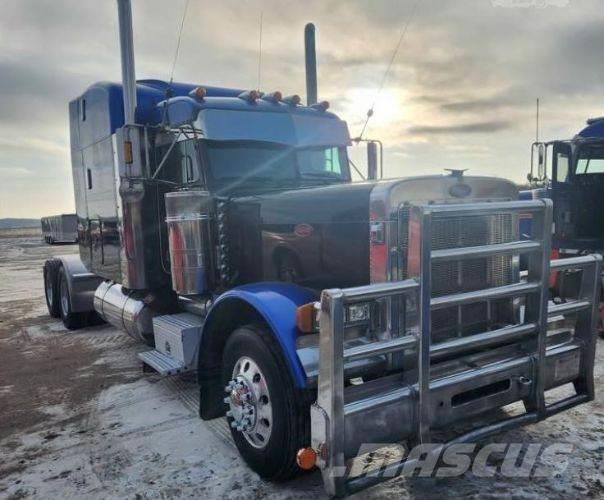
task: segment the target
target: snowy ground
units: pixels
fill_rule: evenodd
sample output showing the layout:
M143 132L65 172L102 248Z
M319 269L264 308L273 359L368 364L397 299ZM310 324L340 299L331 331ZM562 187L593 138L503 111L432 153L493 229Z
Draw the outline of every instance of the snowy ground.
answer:
M47 317L40 270L45 257L77 251L75 246L51 247L41 244L36 234L13 232L0 233L0 498L223 498L323 498L321 478L315 473L282 485L267 484L247 468L238 455L223 420L204 422L197 417L198 390L192 377L161 378L152 374L143 374L136 353L145 348L112 327L105 325L68 333L59 321ZM361 493L357 497L463 497L573 498L604 497L604 416L603 397L599 394L596 401L537 424L496 436L495 442L571 443L574 448L565 473L541 479L482 478L472 472L455 479L396 479ZM604 385L603 339L599 341L596 385Z

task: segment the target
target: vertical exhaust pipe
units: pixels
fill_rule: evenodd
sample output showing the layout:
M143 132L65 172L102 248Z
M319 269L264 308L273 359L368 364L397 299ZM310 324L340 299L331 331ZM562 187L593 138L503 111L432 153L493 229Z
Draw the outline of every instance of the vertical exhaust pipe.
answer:
M313 23L308 23L305 27L305 57L306 79L306 83L307 105L316 104L318 99L317 94L317 72L316 57L315 34L315 27Z
M134 53L131 4L130 0L117 0L121 59L123 94L124 115L125 125L131 125L135 123L135 112L137 104Z

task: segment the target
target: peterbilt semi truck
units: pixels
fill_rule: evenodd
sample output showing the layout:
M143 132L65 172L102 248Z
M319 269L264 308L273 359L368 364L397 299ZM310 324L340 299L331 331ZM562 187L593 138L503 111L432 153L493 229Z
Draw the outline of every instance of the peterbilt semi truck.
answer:
M465 428L454 441L473 441L516 426L534 422L593 399L594 334L601 258L592 254L550 263L552 206L548 200L519 200L516 185L503 179L463 175L459 170L450 175L379 179L352 182L348 154L351 141L346 123L313 98L317 95L313 26L306 29L307 106L297 96L283 97L282 93L135 79L130 2L118 0L123 83L96 83L70 103L71 145L80 255L48 260L43 268L49 309L70 328L82 327L98 316L151 346L139 356L145 365L167 376L196 370L200 391L201 419L226 418L239 452L252 469L269 480L285 480L302 469L320 468L327 493L340 497L398 473L387 466L381 474L349 475L349 462L376 443L431 443L431 433L463 421ZM581 285L576 298L561 305L547 305L547 280L550 269L581 269ZM546 391L570 383L572 395L546 402ZM519 214L532 214L531 234L523 241L519 232ZM497 410L513 402L523 402L523 411L511 417ZM520 273L519 255L527 256L526 271ZM369 165L378 164L371 152Z

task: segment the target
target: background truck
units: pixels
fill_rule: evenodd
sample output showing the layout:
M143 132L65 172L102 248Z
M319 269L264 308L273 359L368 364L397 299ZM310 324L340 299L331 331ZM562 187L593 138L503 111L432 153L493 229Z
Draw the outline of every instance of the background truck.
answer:
M368 148L372 174L367 182L351 183L347 149L351 142L346 124L313 97L317 95L313 26L306 29L307 106L295 95L135 79L129 0L118 0L123 84L96 83L70 103L71 147L80 247L80 258L56 258L45 262L44 275L50 313L61 316L67 328L81 327L97 315L153 347L139 355L146 365L165 375L196 369L200 390L200 417L206 419L226 416L236 446L250 467L266 479L285 480L300 468L320 467L328 494L342 495L380 480L380 475L349 477L344 468L364 444L393 442L430 443L430 432L462 421L474 428L455 440L476 440L503 429L537 421L593 398L594 323L601 257L589 255L550 263L552 203L546 200L519 201L515 184L502 179L456 175L376 180L375 146ZM547 277L550 269L581 269L581 286L575 300L548 308ZM571 382L575 391L565 399L545 402L546 391ZM525 412L505 419L492 411L518 400L524 403ZM520 212L532 214L531 234L521 242L518 226ZM520 254L527 255L527 272L521 275L518 263ZM496 417L485 425L485 412Z
M77 214L61 214L59 215L43 217L41 219L41 226L43 239L47 244L64 243L77 243Z
M604 198L602 194L604 187L604 117L588 119L586 126L571 140L556 140L548 142L537 142L532 145L531 168L528 178L533 184L535 188L521 193L521 197L525 199L549 198L553 200L554 229L552 245L554 257L564 258L593 253L604 254ZM552 283L556 295L563 298L569 294L574 294L578 285L577 273L565 272L558 275ZM604 307L600 316L604 317Z

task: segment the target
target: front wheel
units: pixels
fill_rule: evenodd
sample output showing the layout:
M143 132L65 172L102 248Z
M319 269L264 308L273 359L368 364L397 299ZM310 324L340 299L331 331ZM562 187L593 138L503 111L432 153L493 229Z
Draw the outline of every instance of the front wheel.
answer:
M235 443L241 455L251 468L263 478L277 481L289 479L299 471L296 465L296 454L299 449L310 444L310 427L308 398L294 387L293 381L278 345L264 326L248 325L234 331L227 341L223 357L223 379L227 396L224 403L228 406L227 419Z

